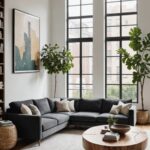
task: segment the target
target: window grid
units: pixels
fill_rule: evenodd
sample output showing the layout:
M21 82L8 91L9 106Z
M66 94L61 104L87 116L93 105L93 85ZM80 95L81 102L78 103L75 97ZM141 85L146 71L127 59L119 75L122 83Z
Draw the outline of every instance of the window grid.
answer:
M120 91L116 94L113 95L117 95L116 98L124 98L123 91L125 87L129 88L129 86L134 88L134 89L136 93L136 99L133 100L133 102L137 102L138 100L138 88L137 84L126 84L127 81L125 81L126 78L133 75L130 73L124 73L123 70L124 69L123 66L121 59L121 55L117 55L112 54L111 50L108 51L108 42L119 42L119 47L123 47L122 43L125 41L129 41L130 39L130 37L126 35L123 35L123 27L130 27L137 26L137 11L134 12L122 12L122 5L124 2L133 1L137 3L137 0L125 0L127 1L121 0L112 1L108 0L105 0L105 58L106 56L105 63L105 96L108 98L112 98L108 93L110 86L115 86L112 88L116 89L115 88L119 90ZM120 12L114 13L106 13L108 12L107 10L108 4L112 3L114 4L119 2L120 4ZM114 58L119 59L118 62L119 62L116 68L120 68L119 69L117 73L111 72L113 66L110 67L108 61L112 61L111 58L116 59ZM136 23L132 24L134 23L124 22L128 24L123 24L123 22L122 18L125 16L130 16L132 15L136 15ZM118 36L108 36L108 33L111 27L115 28L117 27L119 31L118 34ZM108 25L108 23L109 23L107 19L109 17L118 17L117 24L119 21L119 24L114 25ZM112 78L109 76L116 76L116 81L117 82L118 80L118 83L114 83L112 82L115 82L114 80L110 83L108 83L109 78ZM113 23L115 24L117 22ZM137 10L137 8L135 9ZM118 77L119 75L119 79ZM135 87L133 87L134 85ZM135 88L136 87L136 91ZM108 54L109 53L111 54Z
M91 36L86 35L86 32L83 33L84 30L91 30L92 33L93 31L93 24L92 22L92 26L81 26L83 25L83 21L85 21L85 19L93 19L93 15L82 15L82 8L85 6L92 6L93 8L93 3L83 4L82 5L82 0L80 0L80 4L74 5L69 5L69 0L67 0L67 46L69 50L69 44L79 44L79 57L78 55L74 56L74 59L79 59L78 66L79 64L79 73L77 73L69 71L67 75L67 96L70 97L72 96L68 93L70 93L69 91L77 91L77 89L79 93L76 94L77 99L78 97L82 98L84 94L82 93L85 91L89 89L89 88L93 88L93 81L89 81L86 83L84 83L83 78L85 76L89 76L87 77L92 78L93 76L93 72L87 73L85 72L84 74L84 69L82 65L83 65L83 61L86 59L93 59L93 56L90 55L89 57L87 54L87 56L83 54L83 47L84 43L93 43L93 35L91 32ZM72 8L77 6L80 7L80 14L79 12L77 13L81 15L75 16L70 16L69 13L69 8L72 7ZM69 35L71 30L69 29L79 30L80 33L79 34L77 37L69 37ZM79 21L79 25L78 23L77 27L70 27L69 25L69 21L75 21L77 20ZM77 79L79 79L78 83L74 83L73 78L70 79L70 76L76 76ZM74 86L78 87L76 88L70 86ZM89 86L88 88L84 86ZM75 63L74 66L76 65ZM70 81L71 80L73 81Z

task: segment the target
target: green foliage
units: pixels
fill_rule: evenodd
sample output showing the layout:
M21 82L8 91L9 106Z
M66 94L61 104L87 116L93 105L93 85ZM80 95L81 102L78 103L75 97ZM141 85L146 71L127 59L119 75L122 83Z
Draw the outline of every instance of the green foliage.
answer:
M130 45L129 43L130 48L136 53L133 55L131 55L128 51L128 50L122 48L118 50L118 52L122 57L122 62L126 64L126 65L129 70L133 69L133 78L132 82L135 83L140 83L141 87L141 94L142 106L142 110L144 110L143 95L143 89L145 81L146 78L150 78L150 33L149 33L145 35L147 36L143 37L141 29L137 27L134 28L129 31L130 37Z
M43 65L50 75L51 74L59 74L61 71L63 74L68 72L73 66L73 57L70 51L64 48L62 50L58 49L60 48L58 45L58 44L53 45L49 44L49 45L46 44L42 50L41 55L41 60L43 63Z
M110 126L115 124L116 122L117 124L117 119L116 119L111 115L110 115L107 120L107 122Z

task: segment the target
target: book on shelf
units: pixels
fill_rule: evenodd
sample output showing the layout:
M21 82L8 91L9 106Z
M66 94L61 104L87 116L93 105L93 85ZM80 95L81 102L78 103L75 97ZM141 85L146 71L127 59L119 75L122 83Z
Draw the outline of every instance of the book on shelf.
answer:
M117 141L120 139L120 135L117 133L111 132L107 132L106 134L105 132L103 139L104 141L108 141L112 142Z

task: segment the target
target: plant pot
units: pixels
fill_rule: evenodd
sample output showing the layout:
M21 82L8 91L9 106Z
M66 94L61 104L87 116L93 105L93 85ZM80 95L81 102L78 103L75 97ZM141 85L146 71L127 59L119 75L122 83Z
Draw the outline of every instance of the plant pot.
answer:
M137 124L147 124L149 119L149 111L147 110L137 110Z

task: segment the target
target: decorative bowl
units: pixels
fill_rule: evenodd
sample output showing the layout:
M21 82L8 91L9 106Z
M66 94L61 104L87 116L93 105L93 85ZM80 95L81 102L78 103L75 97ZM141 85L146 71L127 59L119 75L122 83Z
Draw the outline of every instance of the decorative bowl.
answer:
M119 124L115 124L116 125L112 125L110 128L111 131L114 132L121 134L124 134L130 130L130 126L129 125Z

